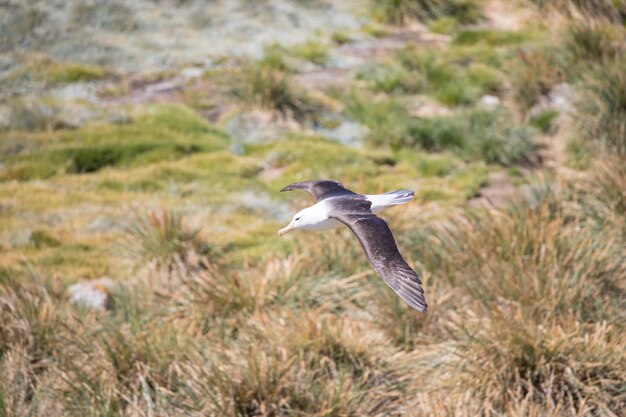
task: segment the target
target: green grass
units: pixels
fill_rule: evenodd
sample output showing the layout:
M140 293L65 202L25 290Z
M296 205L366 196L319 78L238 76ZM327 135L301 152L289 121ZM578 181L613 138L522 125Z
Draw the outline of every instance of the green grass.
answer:
M436 19L429 22L428 27L430 31L434 33L450 35L454 33L457 29L459 22L453 17L440 17Z
M567 53L567 57L569 62L576 67L586 63L594 63L610 61L624 54L626 51L623 44L624 36L626 36L624 29L617 26L591 22L583 22L566 26L564 33L563 45Z
M94 122L71 130L48 117L27 116L11 130L0 133L0 387L0 415L13 416L397 416L587 416L624 415L625 329L626 166L621 148L624 114L621 52L603 35L622 31L615 24L605 33L582 33L569 48L532 24L516 33L472 30L455 14L426 17L428 24L459 35L463 42L403 50L371 63L353 84L338 87L322 110L290 82L299 65L310 66L283 48L267 46L265 57L245 74L226 60L187 87L178 97L202 112L214 105L224 106L229 117L254 107L277 117L305 114L281 137L232 149L235 141L185 105L143 105L127 110L129 123ZM429 306L428 315L413 311L374 273L358 243L347 229L275 236L296 211L314 202L307 192L279 193L287 183L317 178L334 178L358 193L379 193L401 188L415 190L415 201L381 213L393 232L401 254L422 278ZM107 275L114 279L112 311L100 312L69 304L67 285ZM576 91L575 115L559 117L559 131L553 129L556 110L523 113L564 80ZM553 142L571 139L564 158L576 159L567 171L539 166L532 137L537 132L549 133ZM364 146L347 146L312 134L319 125L333 129L348 118L368 128ZM473 207L502 185L493 178L503 178L504 190L521 188L500 209ZM413 111L418 104L435 100L450 106L442 116L417 118ZM489 110L475 103L483 93L500 96L502 106ZM228 89L244 86L236 102L218 90L224 80ZM12 99L28 107L32 97ZM377 35L390 34L382 25Z
M436 52L432 51L419 51L408 47L398 52L398 60L414 79L418 76L412 74L417 73L421 78L418 91L431 95L444 104L451 106L465 105L473 103L483 94L496 92L500 89L501 77L500 73L491 67L483 64L468 62L458 63L449 61Z
M530 118L529 123L532 127L533 126L543 133L548 133L552 131L554 126L553 125L554 120L559 116L559 112L556 110L546 110L535 115Z
M444 17L452 17L462 23L474 23L482 19L481 1L477 0L374 0L372 3L373 13L375 17L384 22L396 25L404 25L414 20L419 20L426 21Z
M105 69L98 67L81 64L69 63L62 64L55 64L48 67L38 76L45 82L52 85L101 80L105 78L110 74Z
M529 35L525 32L490 30L463 30L456 34L452 42L455 45L469 45L484 44L492 47L516 45L523 43L529 39Z
M586 83L583 88L583 98L578 103L577 109L579 117L578 121L581 137L592 146L596 146L610 154L616 153L620 155L626 154L626 75L623 70L626 58L601 66L597 66L588 74Z
M370 89L376 92L384 92L390 94L407 94L419 92L423 90L424 81L420 73L406 71L405 67L395 64L389 65L374 65L367 67L356 75L356 79L365 81Z
M265 110L272 111L283 117L292 117L298 120L309 118L314 118L319 111L321 106L313 100L293 83L289 73L275 68L275 64L267 64L267 62L258 62L246 65L236 71L228 80L227 85L230 95L246 106L259 108Z
M105 125L94 123L73 131L58 131L52 134L42 133L30 134L24 142L28 151L6 156L7 166L0 176L4 180L12 179L23 180L49 177L59 173L82 173L93 172L109 166L138 166L161 160L174 159L202 151L218 150L225 145L225 139L188 108L180 106L155 107L140 115L132 123L124 125Z
M349 115L367 125L371 129L367 141L374 146L386 145L393 149L412 148L420 148L433 151L451 150L463 158L507 165L523 162L534 162L533 132L527 127L514 127L509 125L509 117L503 109L493 111L478 109L466 109L458 110L450 116L443 116L421 119L411 117L400 99L384 99L372 101L366 96L352 92L345 100L346 108Z
M287 49L288 53L296 57L322 66L326 64L328 60L328 54L329 48L326 44L316 41L311 40L303 43L292 46Z

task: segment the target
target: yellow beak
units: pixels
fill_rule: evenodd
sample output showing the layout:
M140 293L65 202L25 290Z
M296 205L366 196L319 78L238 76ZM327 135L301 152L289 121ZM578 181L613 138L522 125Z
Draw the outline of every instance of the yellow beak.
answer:
M289 225L284 228L279 230L278 233L279 236L286 234L295 229L295 226L292 221Z

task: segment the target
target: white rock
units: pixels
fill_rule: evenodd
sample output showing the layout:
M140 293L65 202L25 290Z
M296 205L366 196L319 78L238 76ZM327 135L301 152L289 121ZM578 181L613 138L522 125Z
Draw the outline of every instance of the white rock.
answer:
M484 95L480 100L480 104L485 107L488 108L494 108L500 105L500 100L497 96L489 95Z
M93 280L80 282L72 285L67 289L69 300L72 304L79 305L94 310L104 311L112 309L112 297L110 293L110 288L115 284L108 276Z

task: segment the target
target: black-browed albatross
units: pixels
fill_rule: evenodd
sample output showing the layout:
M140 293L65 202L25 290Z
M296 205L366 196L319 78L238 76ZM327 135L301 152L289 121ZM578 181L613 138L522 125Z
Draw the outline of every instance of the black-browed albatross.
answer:
M427 307L420 279L416 272L408 265L399 252L393 236L386 222L373 214L387 208L410 201L414 195L413 191L399 190L377 195L361 195L344 188L341 183L330 180L314 180L290 184L283 188L281 192L297 189L302 189L311 193L317 201L315 205L305 208L295 215L289 225L279 231L278 235L283 235L294 229L315 230L326 230L345 225L350 229L360 242L372 266L383 279L405 302L418 311L425 312Z

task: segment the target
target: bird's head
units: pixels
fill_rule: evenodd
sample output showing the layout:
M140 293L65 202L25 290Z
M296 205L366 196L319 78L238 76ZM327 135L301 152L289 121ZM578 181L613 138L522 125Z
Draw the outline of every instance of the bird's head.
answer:
M307 216L307 209L304 209L294 215L291 221L287 226L283 228L278 231L278 235L281 236L288 233L293 230L305 227L308 225L307 221L310 216Z

